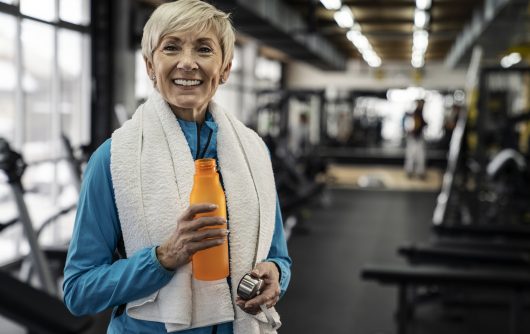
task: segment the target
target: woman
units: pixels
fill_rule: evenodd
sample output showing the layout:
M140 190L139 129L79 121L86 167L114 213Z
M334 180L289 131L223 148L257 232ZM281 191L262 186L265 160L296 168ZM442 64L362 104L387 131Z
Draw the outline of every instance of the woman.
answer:
M93 154L85 172L76 221L65 270L64 299L71 312L78 315L98 312L114 307L107 333L227 333L246 334L275 332L259 308L264 303L277 322L278 317L273 307L289 285L291 261L287 251L268 151L259 137L212 101L218 85L226 81L230 71L235 37L228 15L199 0L182 0L162 5L154 12L144 28L142 50L148 74L156 89L145 103L138 108L133 117L119 129ZM188 206L194 171L193 158L217 158L227 200L229 231L220 227L224 220L219 217L194 219L196 214L214 210L208 203ZM230 252L230 275L228 279L210 282L198 281L191 277L191 256L198 251L218 245L228 235ZM237 284L244 274L250 272L264 281L261 294L247 302L236 297ZM112 262L116 250L125 253L125 258ZM214 229L200 230L208 225Z

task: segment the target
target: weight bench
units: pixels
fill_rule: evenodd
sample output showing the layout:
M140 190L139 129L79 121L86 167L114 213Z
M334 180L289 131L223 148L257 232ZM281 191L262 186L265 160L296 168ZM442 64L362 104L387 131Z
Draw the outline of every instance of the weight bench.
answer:
M471 224L467 225L461 224L439 224L437 225L433 225L433 229L436 234L444 236L446 235L455 236L468 236L476 238L482 237L485 238L489 238L493 237L500 238L515 239L519 240L523 239L530 240L530 229L528 226L512 224Z
M439 238L432 241L432 244L440 247L466 249L481 249L505 251L517 251L530 253L530 242L523 240L525 239L519 240L487 239L483 238L478 239L474 238Z
M407 245L398 248L398 253L406 258L412 264L444 264L454 266L480 265L481 266L487 265L494 266L509 266L530 269L530 252L503 250L496 250L476 249L468 248L464 249L460 248L450 248L446 246L426 245Z
M414 288L420 286L428 287L433 286L461 287L470 289L483 288L493 288L505 291L511 295L510 304L509 334L523 334L521 323L523 306L523 293L530 289L530 273L502 270L474 270L397 266L365 266L361 272L361 279L377 281L381 284L398 285L397 334L406 334L409 320L414 311L414 306L410 298Z
M89 329L93 322L92 318L87 316L83 317L76 317L71 314L60 300L44 292L22 282L16 279L7 273L0 271L0 314L28 329L29 333L42 334L77 334L82 333Z

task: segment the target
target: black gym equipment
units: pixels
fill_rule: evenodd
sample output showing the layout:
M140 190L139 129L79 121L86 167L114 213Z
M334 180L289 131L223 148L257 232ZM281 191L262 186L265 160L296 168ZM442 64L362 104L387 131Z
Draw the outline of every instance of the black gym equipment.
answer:
M530 216L530 180L528 168L529 155L528 151L524 154L517 150L515 130L513 125L520 121L529 119L526 112L510 117L505 110L494 111L496 117L488 116L491 99L505 99L508 95L488 91L487 76L503 73L530 73L530 68L509 69L482 69L480 78L479 111L477 121L469 125L467 111L462 111L451 139L447 168L443 181L443 185L433 217L433 229L436 239L430 244L414 244L400 247L397 252L408 259L410 266L365 266L361 272L361 278L398 286L398 334L406 333L413 315L415 306L422 302L435 299L442 301L450 298L455 289L461 293L465 302L484 291L499 293L510 306L509 334L522 333L522 314L525 295L530 288L530 245L530 226L527 221ZM468 148L470 134L476 138L476 147ZM491 103L491 105L506 106L507 103ZM495 296L486 294L487 300Z
M20 154L12 150L5 139L0 138L0 170L3 170L7 177L17 205L18 211L18 220L22 223L25 235L30 246L30 251L32 262L37 270L37 273L44 290L53 295L57 295L57 288L53 281L48 261L38 243L37 237L23 197L24 191L21 181L26 165Z
M511 93L507 90L499 90L498 85L490 83L508 76L529 76L530 67L505 69L497 68L483 68L480 73L480 88L477 106L478 112L476 118L465 115L460 118L453 134L449 156L448 168L444 177L443 189L439 197L433 220L435 232L445 236L451 235L478 238L527 238L530 231L530 172L528 165L530 158L529 150L521 151L518 146L521 141L516 125L530 118L529 112L524 110L509 111L508 97ZM472 119L471 125L465 122ZM476 144L469 145L470 141Z
M89 330L93 323L93 318L89 317L76 317L71 314L60 300L51 296L47 293L22 282L5 272L0 271L0 314L28 329L29 333L48 334L77 334L84 333Z
M16 265L6 265L0 273L0 314L28 329L31 333L54 334L62 333L69 334L82 333L89 329L93 322L93 317L74 317L57 297L57 289L52 276L50 264L48 260L48 256L61 258L63 265L66 257L65 248L43 251L38 243L38 234L34 229L23 196L24 191L21 182L21 178L24 172L26 165L20 154L12 150L6 140L0 137L0 168L8 178L8 182L13 192L19 212L19 217L9 222L12 226L16 220L23 224L24 233L30 245L30 256L33 265L36 269L42 287L42 291L13 277L5 270Z
M321 109L325 93L321 90L262 90L257 92L258 106L256 110L255 128L259 131L270 152L272 165L275 175L275 182L286 230L286 236L289 236L293 225L296 232L308 232L309 230L304 223L304 217L307 213L310 206L322 198L325 187L324 182L317 180L318 175L325 172L328 163L319 157L314 150L314 146L307 143L306 147L297 154L294 154L289 146L290 127L289 118L291 101L295 100L301 103L306 103L308 107L316 105ZM267 119L265 126L262 122Z
M416 265L421 264L441 264L453 267L478 267L493 266L517 268L526 270L530 268L530 252L526 251L516 251L508 249L501 250L493 248L485 249L461 248L423 244L413 244L399 247L397 252L402 256L406 257L409 263Z
M361 277L366 280L374 280L382 284L398 285L397 334L404 334L408 333L410 321L414 313L414 308L416 301L414 297L418 288L422 287L427 288L435 286L465 288L466 292L484 289L495 289L503 292L510 297L509 306L510 304L509 334L523 334L521 323L523 308L524 294L530 290L530 272L500 270L492 269L488 270L468 269L454 269L435 267L382 266L368 266L362 268Z

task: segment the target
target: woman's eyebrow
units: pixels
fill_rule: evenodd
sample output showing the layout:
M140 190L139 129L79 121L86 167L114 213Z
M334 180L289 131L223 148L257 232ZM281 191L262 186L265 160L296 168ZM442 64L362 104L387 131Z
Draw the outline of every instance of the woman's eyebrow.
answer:
M166 36L163 38L163 42L164 41L170 40L175 42L180 43L182 42L180 38L172 36Z
M215 44L215 42L212 38L204 37L206 38L201 38L197 39L197 42L200 43L204 43Z

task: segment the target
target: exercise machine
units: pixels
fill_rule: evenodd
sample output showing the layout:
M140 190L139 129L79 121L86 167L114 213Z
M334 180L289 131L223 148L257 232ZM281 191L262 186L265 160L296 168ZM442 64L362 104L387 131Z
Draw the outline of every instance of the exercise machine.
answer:
M31 333L48 334L73 334L86 332L91 326L93 322L92 317L76 317L72 315L58 298L57 288L54 281L47 255L38 244L38 234L34 229L23 196L24 191L21 181L26 165L20 154L12 150L6 140L0 138L0 168L6 175L18 208L19 217L1 226L11 225L18 221L22 224L24 232L30 246L30 257L33 265L36 269L41 288L39 289L19 280L4 270L0 271L0 314L28 329ZM65 254L63 250L61 257Z

